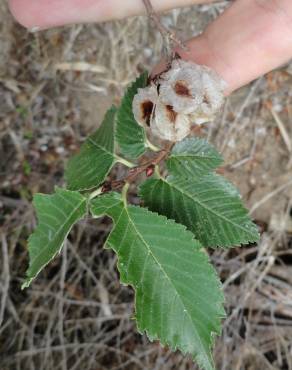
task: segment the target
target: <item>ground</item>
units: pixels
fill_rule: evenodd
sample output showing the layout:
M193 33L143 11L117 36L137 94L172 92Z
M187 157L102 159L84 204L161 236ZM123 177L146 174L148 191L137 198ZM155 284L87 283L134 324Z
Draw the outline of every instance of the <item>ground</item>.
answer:
M126 86L144 68L150 68L160 59L161 41L157 33L144 17L97 25L74 26L31 34L12 21L4 3L0 4L0 233L1 240L0 263L0 370L17 369L43 369L146 370L195 369L191 359L171 352L137 333L133 317L133 293L130 287L120 286L116 266L116 257L102 246L110 227L109 220L80 222L72 231L61 255L54 260L26 291L19 290L28 261L27 250L27 236L37 223L31 203L33 193L52 191L55 185L62 185L64 164L70 155L76 151L88 133L100 124L103 114L112 102L118 102ZM228 98L221 113L213 123L205 126L196 134L207 138L222 152L226 164L219 170L239 187L244 201L261 230L262 235L260 244L225 251L220 250L210 251L212 260L222 279L226 297L227 318L224 322L221 337L217 338L214 353L217 370L241 370L292 369L292 175L292 67L286 65L238 91ZM176 28L181 37L189 37L199 32L225 8L227 2L172 11L163 17L167 26Z

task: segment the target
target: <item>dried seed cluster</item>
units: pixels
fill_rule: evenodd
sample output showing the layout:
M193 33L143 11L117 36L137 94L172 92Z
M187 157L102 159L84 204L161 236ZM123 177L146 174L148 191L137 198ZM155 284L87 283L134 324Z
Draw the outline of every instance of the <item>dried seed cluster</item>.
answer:
M162 139L176 142L182 140L190 133L192 125L198 125L212 120L222 105L224 98L223 91L226 86L226 84L216 73L206 66L199 65L179 59L174 59L171 65L171 68L162 74L146 88L139 89L133 100L133 112L136 120L141 126L150 127L154 135Z

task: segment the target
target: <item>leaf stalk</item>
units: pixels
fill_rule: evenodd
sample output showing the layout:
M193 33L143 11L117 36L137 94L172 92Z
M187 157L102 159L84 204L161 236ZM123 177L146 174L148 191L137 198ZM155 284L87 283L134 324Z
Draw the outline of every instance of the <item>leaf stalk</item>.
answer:
M99 188L92 192L89 196L89 200L91 200L98 196L102 193L102 187Z
M147 139L146 140L146 144L149 149L155 152L159 152L161 149L153 144Z
M122 199L125 206L126 208L127 206L127 194L130 184L131 183L126 182L122 190Z
M129 168L131 168L135 167L135 164L134 163L127 160L126 159L119 156L116 156L116 158L117 162L118 162L124 165Z

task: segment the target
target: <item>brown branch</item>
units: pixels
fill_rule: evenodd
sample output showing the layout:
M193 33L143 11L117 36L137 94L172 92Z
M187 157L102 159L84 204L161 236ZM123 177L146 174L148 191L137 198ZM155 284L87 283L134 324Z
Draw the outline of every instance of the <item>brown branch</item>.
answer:
M117 190L123 187L127 183L133 183L140 174L146 173L146 175L151 176L156 165L163 161L169 154L174 144L172 143L157 153L157 155L150 160L144 163L139 166L132 168L128 171L128 173L123 179L105 182L102 187L102 193L108 192L112 190Z
M163 45L165 52L166 56L168 59L172 59L174 54L173 55L172 48L172 44L175 44L184 50L188 50L185 44L178 38L174 32L172 32L165 27L162 23L160 18L156 12L155 12L150 0L142 0L143 2L148 16L153 22L160 33L162 37L163 41Z

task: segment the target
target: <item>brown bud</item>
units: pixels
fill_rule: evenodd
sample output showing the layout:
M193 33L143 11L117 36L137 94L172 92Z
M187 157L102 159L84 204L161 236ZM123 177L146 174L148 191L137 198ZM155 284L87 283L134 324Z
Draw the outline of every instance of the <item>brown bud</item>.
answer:
M147 167L145 172L147 177L151 177L153 175L155 168L155 167L153 164Z
M101 192L101 193L105 193L111 191L112 189L111 183L107 181L102 185Z

